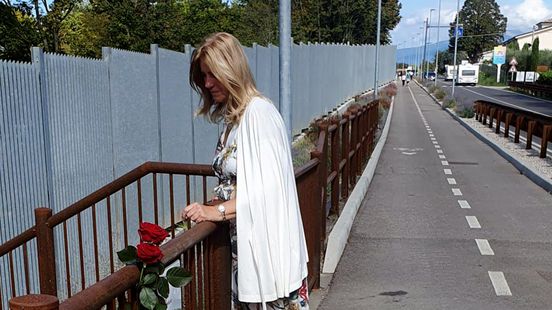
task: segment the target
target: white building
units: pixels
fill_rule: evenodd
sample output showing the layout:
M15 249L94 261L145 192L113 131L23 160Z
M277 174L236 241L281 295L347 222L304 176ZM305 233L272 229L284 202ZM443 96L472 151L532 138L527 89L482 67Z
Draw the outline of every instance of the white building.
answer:
M540 22L533 26L533 30L529 32L523 33L513 37L503 42L501 45L505 46L517 39L517 41L520 49L523 48L524 44L528 43L532 44L532 43L538 36L539 40L539 50L546 50L544 49L552 50L552 18L545 20ZM493 54L493 50L488 51L484 51L481 56L479 63L483 63L485 61L492 61Z
M503 45L506 45L511 42L515 40L518 42L520 49L527 43L531 44L538 36L539 40L539 50L543 50L547 49L552 50L552 18L544 21L540 22L533 26L532 31L520 34L504 42Z

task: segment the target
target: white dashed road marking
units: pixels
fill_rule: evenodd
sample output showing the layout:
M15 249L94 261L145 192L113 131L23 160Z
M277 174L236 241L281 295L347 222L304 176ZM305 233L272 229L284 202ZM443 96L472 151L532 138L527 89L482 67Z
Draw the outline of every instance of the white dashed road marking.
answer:
M496 293L497 296L512 296L512 294L509 287L504 275L503 272L497 271L488 271L489 276Z
M462 193L459 188L452 188L452 191L455 196L462 196Z
M464 209L471 209L471 207L467 201L465 200L458 200L458 202L461 208Z
M494 255L494 252L491 247L487 239L475 239L476 242L478 247L481 254L481 255L488 256Z
M466 219L470 228L477 228L477 229L481 228L481 226L476 216L465 216Z
M439 159L446 159L446 156L444 155L439 155Z
M452 175L452 173L451 169L444 169L444 174L447 175Z
M443 152L443 151L439 149L438 151L437 149L437 153L442 154Z
M457 183L455 179L453 178L447 178L447 181L449 185L456 185Z
M449 165L448 161L441 161L441 164L444 166L448 166Z

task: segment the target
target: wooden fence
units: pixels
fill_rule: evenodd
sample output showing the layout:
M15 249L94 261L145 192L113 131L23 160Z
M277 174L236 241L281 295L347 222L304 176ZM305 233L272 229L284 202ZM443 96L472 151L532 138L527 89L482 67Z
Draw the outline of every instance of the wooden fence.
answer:
M174 205L175 181L179 177L179 184L184 184L188 204L194 178L201 186L203 200L207 202L207 178L215 178L210 166L173 163L147 162L53 216L51 209L41 208L35 209L36 225L0 246L0 258L7 255L9 260L10 296L2 296L0 289L0 308L8 298L13 309L113 309L128 304L137 307L135 286L139 278L139 269L135 266L121 266L114 258L116 241L121 239L125 246L129 244L128 227L141 222L147 216L158 223L158 215L163 213L158 194L159 180L168 178L170 221L172 240L162 246L163 262L167 264L180 260L181 264L193 274L193 281L182 289L182 309L221 309L230 307L230 283L231 257L227 224L206 222L195 225L185 232L177 235L175 230L179 207ZM296 180L309 257L309 289L319 288L321 255L326 234L326 218L329 213L340 214L339 200L347 198L373 149L377 130L379 102L374 101L364 105L353 105L342 116L324 119L318 122L319 132L315 150L311 151L311 159L295 171ZM63 260L67 266L63 275L55 249L55 230L63 237ZM73 246L67 233L68 221L74 221L78 227L77 242ZM33 292L29 284L33 263L38 269L39 291ZM80 263L79 283L74 283L68 263L75 259ZM23 270L25 279L24 289L17 291L14 274L17 270ZM143 184L152 184L152 201L142 201ZM112 213L122 213L122 231L118 232L114 229ZM83 259L85 243L93 243L93 257L87 260ZM39 257L30 257L27 250L30 244L37 244ZM137 206L127 206L128 192L136 195ZM138 207L138 218L128 218L127 209ZM92 230L93 240L83 240L82 236L85 229ZM67 288L68 296L57 296L60 283ZM104 278L100 271L106 264L109 270ZM85 217L90 220L90 225L82 225ZM104 250L99 244L109 244ZM91 275L86 270L95 270ZM102 233L99 228L106 226ZM73 253L78 253L79 257L74 257ZM93 266L86 266L90 261Z

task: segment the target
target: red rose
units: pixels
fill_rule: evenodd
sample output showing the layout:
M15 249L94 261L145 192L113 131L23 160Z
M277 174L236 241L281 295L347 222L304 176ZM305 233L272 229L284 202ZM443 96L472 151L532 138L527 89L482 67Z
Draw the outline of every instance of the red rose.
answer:
M138 231L140 238L141 242L145 242L152 243L158 245L162 243L168 236L168 233L162 228L158 225L146 222L141 222Z
M159 262L163 257L163 255L159 247L159 246L153 244L145 243L141 243L137 245L137 257L144 263L148 265L151 264Z

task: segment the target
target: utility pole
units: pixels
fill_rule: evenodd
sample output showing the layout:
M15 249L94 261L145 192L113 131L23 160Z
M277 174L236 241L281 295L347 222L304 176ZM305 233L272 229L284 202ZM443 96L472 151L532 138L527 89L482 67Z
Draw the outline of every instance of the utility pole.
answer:
M430 37L431 33L430 29L431 25L431 20L432 12L436 10L434 9L430 9L429 16L429 22L427 26L428 28L428 34L427 45L430 45ZM427 78L429 78L429 57L428 57L426 65L426 70ZM428 55L429 53L429 47L428 49Z
M427 42L428 24L428 20L426 17L426 19L424 22L425 31L424 40L424 46L423 51L422 62L420 66L421 71L422 71L424 67L424 63L426 60L426 54ZM423 80L423 73L421 73L422 74L421 76Z
M439 0L438 11L438 19L437 38L437 45L435 61L435 76L434 85L437 86L438 67L439 63L438 61L439 57L439 42L440 24L441 4L441 0Z
M376 53L375 58L374 89L374 99L377 99L378 95L379 73L379 55L380 43L381 21L381 0L378 0L378 7L377 24Z
M459 68L459 66L457 66L457 53L458 37L459 15L459 4L460 0L457 0L457 8L456 23L454 36L455 36L454 60L453 67L453 79L451 95L454 99L455 87L455 86L457 79Z
M279 98L280 112L286 126L289 142L292 142L292 124L291 89L291 20L291 9L290 0L279 0L279 41L280 45L279 50L279 67L280 71L279 82Z

